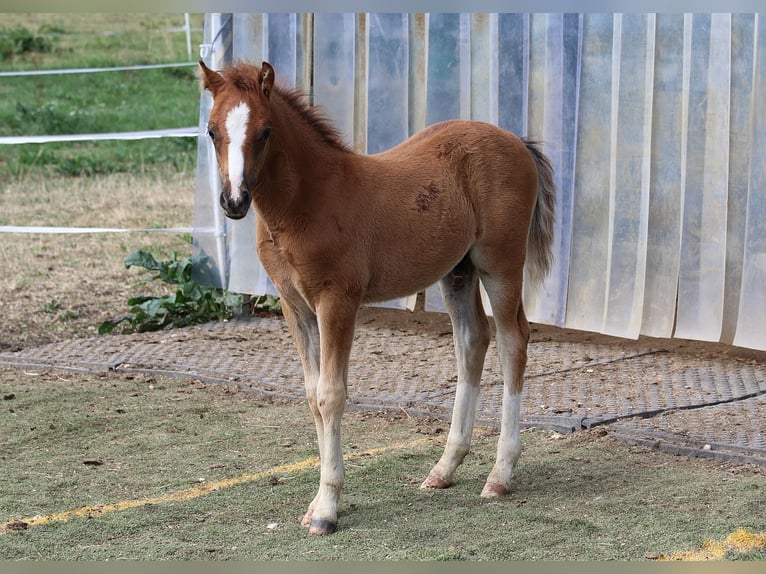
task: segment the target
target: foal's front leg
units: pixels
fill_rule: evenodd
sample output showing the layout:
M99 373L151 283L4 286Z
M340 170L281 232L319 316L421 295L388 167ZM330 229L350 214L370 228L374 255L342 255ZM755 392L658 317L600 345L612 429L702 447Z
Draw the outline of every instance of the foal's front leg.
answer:
M304 380L306 395L314 420L317 434L320 459L322 458L323 442L324 433L322 419L317 406L317 387L320 369L320 339L316 314L305 303L299 295L289 299L285 296L282 297L282 309L292 338L300 357L304 374ZM313 511L319 499L318 492L301 521L302 526L309 526L311 522Z
M316 391L315 402L319 417L317 428L321 459L319 491L309 511L311 517L309 535L324 535L333 533L337 528L337 507L344 481L344 467L341 440L341 421L347 397L347 386L348 366L359 304L345 296L326 294L317 306L317 312L320 340L320 368Z

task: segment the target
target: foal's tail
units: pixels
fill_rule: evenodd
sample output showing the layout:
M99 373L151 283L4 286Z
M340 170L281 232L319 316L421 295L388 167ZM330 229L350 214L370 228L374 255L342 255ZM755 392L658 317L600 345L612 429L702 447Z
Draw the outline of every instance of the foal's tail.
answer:
M538 176L538 182L537 197L528 234L526 268L528 277L532 283L536 285L542 282L549 271L553 259L552 248L554 232L555 210L555 186L553 178L553 168L549 158L543 153L540 142L534 142L524 139L527 148L536 165Z

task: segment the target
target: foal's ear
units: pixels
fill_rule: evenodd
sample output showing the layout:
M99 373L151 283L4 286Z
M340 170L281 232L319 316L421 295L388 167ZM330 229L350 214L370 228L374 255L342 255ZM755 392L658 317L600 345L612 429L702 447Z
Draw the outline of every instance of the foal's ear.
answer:
M262 63L260 78L261 78L261 89L264 96L268 98L270 94L273 87L275 77L275 73L273 68L268 62L264 61Z
M199 63L200 68L199 72L200 84L203 90L208 89L212 94L214 98L221 89L225 82L221 74L210 69L205 65L204 61L200 60Z

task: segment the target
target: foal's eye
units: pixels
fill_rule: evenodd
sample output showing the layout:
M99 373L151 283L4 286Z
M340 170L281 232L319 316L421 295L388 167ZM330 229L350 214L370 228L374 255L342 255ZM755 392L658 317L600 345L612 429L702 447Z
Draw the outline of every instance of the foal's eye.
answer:
M267 127L262 130L262 131L259 138L261 142L265 142L269 139L271 130L271 128Z
M207 131L207 133L211 140L215 141L215 135L213 130L209 128Z

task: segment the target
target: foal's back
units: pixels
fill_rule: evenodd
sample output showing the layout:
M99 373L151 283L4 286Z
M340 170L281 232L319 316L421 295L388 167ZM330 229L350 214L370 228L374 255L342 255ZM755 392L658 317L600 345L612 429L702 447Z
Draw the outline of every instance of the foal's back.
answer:
M360 210L354 219L360 227L360 244L366 247L365 259L373 266L366 299L372 301L411 294L437 281L455 267L474 246L488 244L502 248L508 256L517 252L523 263L528 227L537 192L537 174L535 165L523 141L511 133L484 122L455 120L432 125L394 148L372 156L351 156L350 178L355 188L347 206Z

